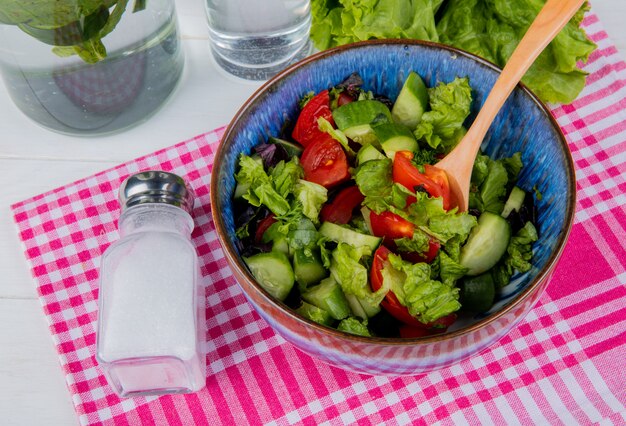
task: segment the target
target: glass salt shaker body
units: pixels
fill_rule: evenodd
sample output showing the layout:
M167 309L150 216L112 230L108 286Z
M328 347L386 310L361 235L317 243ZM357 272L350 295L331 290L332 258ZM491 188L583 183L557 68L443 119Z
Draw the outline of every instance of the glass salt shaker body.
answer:
M99 311L96 358L103 369L108 382L117 394L124 397L194 392L205 386L205 358L201 349L205 327L205 312L196 251L189 238L194 226L190 212L193 205L193 196L181 178L170 173L155 171L137 173L127 179L119 190L122 213L119 220L120 239L109 247L103 256L100 271Z

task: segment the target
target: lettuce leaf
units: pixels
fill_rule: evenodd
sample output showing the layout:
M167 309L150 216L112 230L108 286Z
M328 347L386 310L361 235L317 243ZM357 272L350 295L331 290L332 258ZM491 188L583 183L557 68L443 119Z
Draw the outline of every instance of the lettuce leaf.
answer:
M400 303L408 308L410 314L414 316L424 323L429 323L458 310L461 306L459 302L459 289L443 282L431 279L431 267L425 263L413 264L403 260L397 255L389 254L389 265L382 270L384 283L389 283L390 287Z
M444 0L312 0L312 18L311 37L316 48L321 50L348 43L375 38L381 39L390 38L408 38L424 40L439 41L435 21L435 14Z
M437 26L440 41L468 51L491 61L502 67L506 62L545 2L544 0L449 0ZM545 102L571 103L585 86L585 73L577 68L577 61L586 61L596 46L586 35L580 24L588 6L584 6L541 54L521 81L526 84Z
M247 188L243 197L253 206L258 207L263 204L279 218L296 218L302 214L302 206L291 206L288 197L292 194L297 183L304 173L296 157L288 162L281 161L268 174L264 169L263 164L249 156L242 154L239 160L239 170L235 176L239 185Z
M472 100L471 89L468 78L457 78L448 83L439 82L435 87L428 89L429 95L430 110L424 113L414 133L417 140L443 152L449 152L464 135L466 131L463 127L463 123L469 114Z
M469 208L478 210L480 212L488 211L497 214L501 214L503 208L508 194L517 181L518 176L523 166L521 159L521 154L518 152L507 158L503 158L496 161L485 155L478 154L473 167L472 179L469 200Z
M530 262L532 258L532 245L538 238L537 230L530 221L512 237L506 252L502 260L492 269L492 275L498 288L502 288L508 284L512 275L517 271L522 273L530 270L532 266Z
M319 214L323 204L327 201L327 189L323 186L316 183L300 179L295 186L294 193L297 200L303 205L303 214L314 223L319 223Z
M345 295L353 295L360 299L366 300L373 305L378 305L382 300L386 294L387 290L382 287L377 292L372 292L368 279L368 270L360 261L363 254L361 251L350 245L345 243L339 243L337 247L332 253L330 269L331 275L340 285Z
M367 326L368 321L365 319L362 320L358 318L352 316L342 320L338 325L337 329L351 334L363 336L372 337Z

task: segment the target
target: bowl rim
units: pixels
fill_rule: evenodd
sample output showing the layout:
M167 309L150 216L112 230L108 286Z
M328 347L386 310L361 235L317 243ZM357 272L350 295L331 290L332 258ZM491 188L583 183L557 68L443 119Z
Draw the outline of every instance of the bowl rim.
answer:
M519 89L526 93L530 98L548 118L556 131L558 139L562 146L567 166L567 182L570 190L565 214L566 220L564 231L559 236L555 249L550 255L545 266L528 286L520 292L498 311L484 317L468 326L452 331L430 336L407 338L396 337L362 336L352 334L319 324L298 314L283 302L276 299L259 285L241 259L232 241L228 238L224 222L216 212L221 211L221 203L214 189L219 187L218 173L223 163L222 159L226 154L223 142L235 134L234 128L242 114L253 107L265 93L272 90L283 78L320 59L335 55L346 50L354 50L371 46L399 46L414 45L427 48L445 50L453 54L463 56L499 74L503 69L488 60L461 49L435 42L409 39L385 39L383 40L370 40L346 44L315 53L288 67L260 86L244 103L238 110L228 125L219 144L214 157L210 188L211 211L218 239L231 268L237 269L235 275L236 281L238 275L246 279L247 283L261 297L298 323L307 327L312 327L320 333L361 344L380 344L392 346L408 346L438 342L466 335L488 326L523 304L543 281L549 279L565 247L574 222L576 199L576 183L574 162L566 139L561 128L545 103L524 84L518 83Z

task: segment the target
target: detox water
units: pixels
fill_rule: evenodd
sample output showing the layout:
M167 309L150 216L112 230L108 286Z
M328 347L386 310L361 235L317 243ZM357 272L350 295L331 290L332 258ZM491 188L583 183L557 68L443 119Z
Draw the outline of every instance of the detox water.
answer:
M159 109L176 88L184 67L184 55L180 43L173 3L163 0L153 0L146 3L147 9L133 12L129 5L117 26L101 40L106 49L106 57L95 63L88 63L76 55L66 57L54 53L56 48L23 32L16 26L0 25L0 69L6 87L15 104L25 115L46 128L62 133L79 136L90 136L114 133L144 121Z

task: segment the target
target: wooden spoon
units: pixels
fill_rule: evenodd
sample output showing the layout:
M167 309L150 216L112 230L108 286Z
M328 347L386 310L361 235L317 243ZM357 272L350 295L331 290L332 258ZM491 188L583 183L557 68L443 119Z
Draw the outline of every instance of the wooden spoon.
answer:
M454 149L435 165L444 171L448 175L452 199L461 211L467 211L471 175L475 159L482 142L493 120L512 91L538 56L581 7L586 0L548 0L531 25L506 64L483 105L480 111L467 133Z

